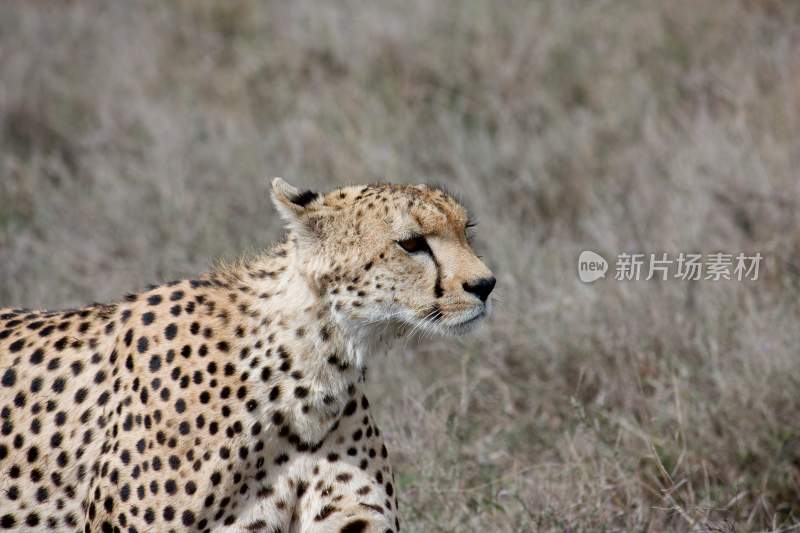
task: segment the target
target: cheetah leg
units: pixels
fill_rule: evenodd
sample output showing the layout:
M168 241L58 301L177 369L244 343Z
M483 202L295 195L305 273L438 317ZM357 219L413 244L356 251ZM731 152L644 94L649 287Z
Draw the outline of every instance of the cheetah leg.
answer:
M313 516L309 514L303 515L290 531L292 533L396 533L395 524L390 523L391 519L378 511L368 507L359 505L358 507L339 510L327 514L323 511Z

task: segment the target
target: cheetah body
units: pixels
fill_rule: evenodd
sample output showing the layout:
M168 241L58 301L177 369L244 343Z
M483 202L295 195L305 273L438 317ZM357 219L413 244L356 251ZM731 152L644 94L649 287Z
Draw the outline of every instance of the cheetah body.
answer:
M372 352L409 327L435 328L457 334L477 320L475 296L464 294L465 279L489 275L463 238L464 210L441 190L426 187L390 186L350 187L322 195L300 192L278 179L273 184L273 200L290 227L287 240L267 252L197 279L170 283L126 298L123 302L63 312L0 309L0 530L55 531L361 532L399 531L395 483L382 435L371 416L360 383ZM393 236L403 237L408 225L430 236L432 262L399 248Z

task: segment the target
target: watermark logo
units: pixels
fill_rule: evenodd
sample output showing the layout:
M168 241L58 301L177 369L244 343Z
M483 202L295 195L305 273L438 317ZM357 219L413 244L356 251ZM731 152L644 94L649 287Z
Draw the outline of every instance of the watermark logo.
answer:
M733 254L720 252L705 254L680 252L678 255L665 253L621 253L616 256L613 279L620 281L648 281L654 279L665 280L696 281L702 280L713 281L727 280L744 281L758 281L759 269L763 256L759 253L748 255L744 253ZM578 259L578 274L581 281L589 284L606 275L609 266L605 259L596 252L582 251Z
M589 250L581 252L578 261L578 275L581 281L585 283L590 283L595 281L600 278L604 278L608 269L608 262L601 255Z

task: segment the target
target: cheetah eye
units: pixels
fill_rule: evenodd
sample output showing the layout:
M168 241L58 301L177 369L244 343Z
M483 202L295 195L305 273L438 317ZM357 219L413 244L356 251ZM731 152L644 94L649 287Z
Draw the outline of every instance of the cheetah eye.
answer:
M430 253L430 249L424 237L420 236L417 236L402 240L396 242L405 252L411 254L422 252Z
M473 228L478 224L470 220L465 224L464 233L466 239L469 244L472 244L473 240L473 235L472 228Z

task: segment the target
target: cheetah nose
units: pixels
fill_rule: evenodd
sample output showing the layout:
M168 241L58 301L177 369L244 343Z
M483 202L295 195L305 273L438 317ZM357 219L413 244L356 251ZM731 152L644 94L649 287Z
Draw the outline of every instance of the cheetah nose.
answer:
M463 283L462 286L464 290L477 296L481 301L485 302L495 286L496 280L493 276Z

